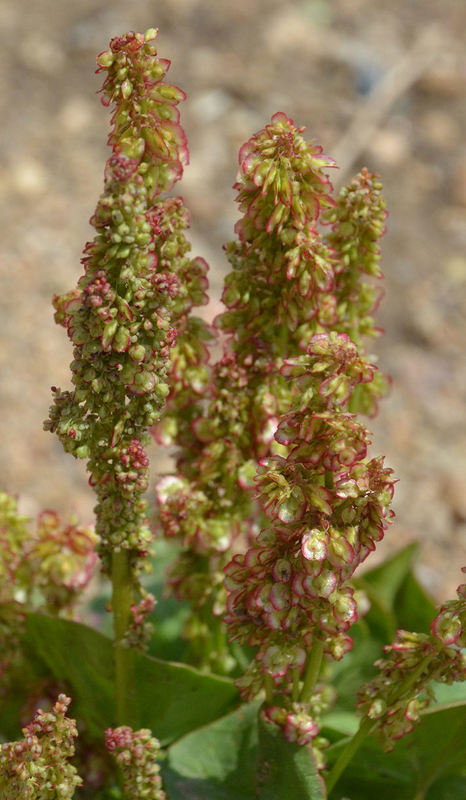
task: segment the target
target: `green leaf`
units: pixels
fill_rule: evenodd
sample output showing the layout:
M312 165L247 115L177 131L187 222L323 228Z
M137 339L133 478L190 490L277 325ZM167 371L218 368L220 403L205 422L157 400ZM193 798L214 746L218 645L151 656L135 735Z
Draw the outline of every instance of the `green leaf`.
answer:
M367 627L372 639L383 644L392 641L398 628L429 633L431 620L435 617L435 606L412 572L412 566L420 549L416 542L408 545L382 564L366 573L360 578L354 581L356 586L366 592L371 603L371 608L360 624Z
M140 654L135 654L135 674L138 691L136 697L139 709L140 726L151 728L163 745L170 742L220 717L239 703L239 694L231 680L203 673L190 666L164 661Z
M332 682L338 693L337 701L335 711L354 711L356 700L356 692L363 682L369 681L377 671L373 664L382 654L382 646L386 641L373 636L365 617L360 622L351 627L349 632L354 640L353 650L346 654L342 660L331 665L332 673Z
M256 780L258 789L257 800L306 800L325 800L326 794L324 783L318 772L315 760L310 748L287 742L281 730L276 726L264 720L260 714L259 719L259 736L258 763Z
M165 597L163 591L166 584L166 571L176 558L180 549L178 544L168 540L158 540L156 544L156 556L151 559L152 569L151 579L147 586L148 590L158 599L155 608L149 619L153 625L153 634L148 645L148 651L150 655L164 660L179 661L187 661L188 642L182 636L184 622L191 612L188 604L177 601L173 596Z
M430 624L435 616L435 606L431 599L417 580L412 571L408 571L403 580L394 599L394 611L398 628L426 633L430 633Z
M358 729L360 722L360 718L354 713L346 711L332 711L322 716L321 732L324 737L330 739L332 742L344 736L351 736L355 734ZM329 731L332 732L328 735Z
M319 775L310 749L286 742L280 729L258 718L259 703L252 703L197 731L188 735L169 748L168 765L164 770L164 785L171 800L277 800L323 800L326 796L323 782Z
M27 615L25 645L26 651L31 648L32 653L40 658L57 680L64 681L73 701L71 708L73 714L85 720L90 735L100 738L104 729L114 724L113 667L113 649L111 640L91 629L70 621L32 613Z
M450 684L431 682L430 686L434 692L437 705L448 706L466 702L466 684L463 682L457 682Z
M30 719L25 719L25 698L30 698L34 696L38 686L42 686L45 676L43 663L31 657L23 658L20 651L18 657L8 669L6 674L2 675L0 697L0 741L12 741L21 737L21 728Z
M363 583L379 600L387 608L393 608L396 595L404 579L412 567L414 561L419 552L419 545L416 543L412 543L398 551L390 558L386 560L380 565L364 573L363 577L359 579L358 583Z
M384 753L373 737L369 737L357 752L330 796L330 800L338 800L343 796L363 800L393 800L458 800L466 796L466 703L437 707L422 714L420 726L397 743L392 753ZM341 740L328 749L328 763L332 765L345 745L345 741ZM458 793L451 797L452 785Z
M171 800L252 800L255 796L254 784L257 743L257 717L259 706L258 702L241 707L232 713L213 723L184 737L168 749L168 766L163 769L164 786Z
M459 776L446 776L431 784L425 795L425 800L460 800L466 797L466 778Z
M73 698L73 713L84 719L91 735L100 738L104 729L114 725L113 644L111 640L89 627L67 620L36 614L28 614L26 645L41 658L55 678L66 683ZM132 688L135 713L140 727L149 727L164 745L221 716L239 701L239 695L231 681L201 673L193 668L170 662L162 661L140 653L134 653L134 684Z

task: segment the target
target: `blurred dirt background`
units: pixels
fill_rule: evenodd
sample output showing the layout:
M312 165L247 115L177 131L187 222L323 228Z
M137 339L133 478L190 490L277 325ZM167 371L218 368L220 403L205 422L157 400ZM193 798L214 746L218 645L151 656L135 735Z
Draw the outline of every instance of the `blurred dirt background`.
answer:
M396 493L396 520L380 552L416 539L423 544L418 576L439 600L451 596L460 579L466 541L466 257L466 152L464 148L466 59L459 44L466 25L466 4L461 0L332 0L75 0L3 0L0 5L2 138L0 171L1 247L0 292L0 484L20 497L21 510L32 515L47 506L91 520L93 500L82 465L62 453L58 440L41 430L47 415L52 384L67 386L71 349L63 330L53 324L50 296L72 288L81 272L79 260L84 243L92 234L88 222L102 185L108 117L95 94L101 79L93 74L95 58L113 35L159 26L159 55L173 59L169 78L188 92L182 119L188 135L192 160L180 190L192 214L193 251L210 261L213 302L207 313L216 313L226 264L220 245L231 237L236 214L232 192L239 146L278 110L284 110L341 163L346 176L366 165L382 175L391 219L383 245L386 295L377 317L387 334L374 345L382 367L393 379L391 396L382 404L379 418L369 424L375 434L375 453L385 453L399 480Z

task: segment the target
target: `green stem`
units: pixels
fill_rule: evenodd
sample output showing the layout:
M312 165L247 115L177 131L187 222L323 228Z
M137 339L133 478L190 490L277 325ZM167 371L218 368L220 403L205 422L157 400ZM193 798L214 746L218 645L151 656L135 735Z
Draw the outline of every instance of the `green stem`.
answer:
M353 756L376 723L376 720L365 717L361 722L358 730L348 743L335 763L326 781L327 792L330 793Z
M348 411L351 413L357 413L359 406L359 401L360 389L359 385L354 388L348 403Z
M112 608L114 617L115 653L115 678L116 716L118 725L134 725L135 715L135 706L132 695L134 685L133 674L133 658L131 650L123 644L123 639L129 628L131 616L131 607L133 600L130 561L130 555L128 550L122 550L112 554Z
M320 640L316 640L309 655L305 671L303 685L300 699L303 703L308 702L311 698L313 689L318 678L322 661L323 651L323 642Z
M371 719L367 716L362 719L358 730L354 736L350 740L336 761L327 779L326 784L328 794L332 790L342 773L363 741L371 731L378 723L377 719ZM429 654L419 663L415 670L406 677L399 687L395 687L392 693L388 696L387 703L388 709L403 696L416 682L418 678L422 673L429 662L432 658L432 654Z
M299 689L300 671L298 667L297 667L292 670L292 701L294 702L298 701L299 695Z
M271 675L266 673L265 676L265 684L266 699L268 704L272 704L274 695L275 688L273 680Z
M393 692L388 696L387 705L390 706L399 699L415 684L427 665L433 658L434 654L430 653L421 660L416 668L410 673L407 676L398 688L394 687Z

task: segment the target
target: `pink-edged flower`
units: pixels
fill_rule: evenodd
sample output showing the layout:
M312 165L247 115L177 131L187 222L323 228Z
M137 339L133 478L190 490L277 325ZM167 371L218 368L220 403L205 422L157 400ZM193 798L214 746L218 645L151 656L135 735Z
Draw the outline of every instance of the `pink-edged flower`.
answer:
M284 377L305 378L318 377L318 392L324 399L326 405L330 408L336 405L344 405L357 385L372 382L376 367L361 356L355 343L345 334L332 331L328 333L319 333L312 336L308 346L306 356L300 356L286 360L281 370Z
M291 743L295 742L302 746L309 745L319 732L319 726L309 714L309 708L305 705L297 703L292 703L290 711L278 706L268 706L262 712L264 719L282 728L286 740Z
M272 645L268 647L262 648L257 657L261 662L264 673L270 674L274 678L282 678L291 670L297 668L300 672L305 664L306 656L306 651L298 646L291 648L281 648L277 645Z
M288 742L295 742L302 746L310 744L319 732L319 728L317 724L305 711L298 710L288 714L284 726L284 735Z
M431 629L434 636L445 645L456 645L460 647L466 647L466 584L461 584L457 589L457 599L447 602L441 606L439 611L431 624ZM466 566L462 570L466 572Z

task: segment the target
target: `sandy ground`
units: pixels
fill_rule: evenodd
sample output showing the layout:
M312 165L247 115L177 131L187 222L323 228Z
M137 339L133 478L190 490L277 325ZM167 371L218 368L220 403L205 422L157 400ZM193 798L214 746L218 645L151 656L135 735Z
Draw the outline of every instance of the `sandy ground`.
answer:
M192 214L192 238L195 254L204 255L211 264L212 311L216 311L226 265L220 245L231 237L236 214L232 190L239 146L278 110L284 110L351 173L366 165L382 175L391 219L383 247L387 292L378 317L387 334L375 344L382 368L393 377L392 391L373 424L376 453L384 453L399 478L395 505L397 517L381 552L417 538L423 546L418 575L440 601L450 595L460 581L466 541L466 335L466 153L464 149L466 59L461 55L460 36L466 25L466 4L460 0L428 3L424 0L305 0L290 2L259 0L113 0L4 0L0 6L2 135L0 172L1 254L0 283L0 485L19 495L23 511L32 514L47 506L91 520L93 499L81 464L63 454L57 439L42 431L52 384L67 386L71 350L63 331L53 324L50 297L75 286L83 243L92 235L88 223L101 187L108 119L95 94L101 79L93 73L96 54L106 48L112 35L159 26L159 54L172 59L170 78L188 93L182 117L190 141L191 162L180 190Z

